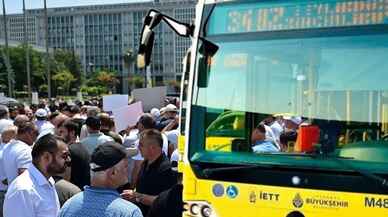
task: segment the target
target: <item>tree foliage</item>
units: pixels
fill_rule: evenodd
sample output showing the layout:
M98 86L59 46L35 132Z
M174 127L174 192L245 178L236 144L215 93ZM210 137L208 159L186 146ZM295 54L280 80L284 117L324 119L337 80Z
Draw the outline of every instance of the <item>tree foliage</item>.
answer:
M134 88L142 88L144 84L144 77L142 76L136 75L134 75L130 77L129 80L129 85Z
M81 93L86 94L91 96L95 96L104 94L108 94L110 92L115 92L116 85L120 82L117 78L117 73L114 71L110 71L106 69L99 69L88 77L86 80L85 84L81 87Z
M52 91L53 95L59 94L56 91L62 89L67 95L70 89L75 88L79 89L83 80L80 60L78 56L70 51L57 49L52 53L51 53L49 58L51 78L52 80ZM47 92L47 78L45 53L41 53L28 46L30 57L31 85L33 91ZM15 91L25 91L27 86L26 54L26 46L21 45L19 46L9 48L10 62L15 74ZM0 81L0 87L7 87L7 72L4 64L0 64L0 74L2 75ZM0 63L4 63L1 55L0 57Z
M115 86L119 81L118 80L116 77L116 73L115 72L111 72L103 70L102 70L98 72L96 78L97 80L101 85L106 86L111 88Z
M77 80L74 76L69 70L65 69L53 76L52 79L57 83L55 83L59 90L60 86L61 88L64 92L64 94L68 95L69 93L70 87L72 83L73 82ZM57 85L60 84L62 85Z

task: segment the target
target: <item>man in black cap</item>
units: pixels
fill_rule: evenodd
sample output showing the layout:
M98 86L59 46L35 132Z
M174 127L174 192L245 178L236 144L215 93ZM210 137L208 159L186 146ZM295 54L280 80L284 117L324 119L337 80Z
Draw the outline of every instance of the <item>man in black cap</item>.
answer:
M97 116L92 116L87 118L85 123L87 127L88 132L88 136L82 140L81 139L81 143L88 149L89 154L92 154L95 148L104 143L109 141L113 141L112 137L107 136L100 132L101 124L100 118Z
M142 217L140 209L132 203L120 198L120 194L115 189L128 182L128 157L136 154L136 149L126 149L122 146L114 142L108 142L97 147L92 154L91 159L91 186L86 186L84 192L78 194L66 202L62 208L59 217L77 217L81 216L94 217L101 217L99 216L112 217L118 216L125 217Z

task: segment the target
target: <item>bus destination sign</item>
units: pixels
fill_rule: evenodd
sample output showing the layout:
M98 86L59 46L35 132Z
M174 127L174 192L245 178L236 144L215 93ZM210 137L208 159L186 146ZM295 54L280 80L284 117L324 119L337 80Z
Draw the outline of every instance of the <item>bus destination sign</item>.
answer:
M258 3L253 7L239 7L229 8L224 11L226 19L226 25L224 30L218 29L214 33L233 33L256 32L305 29L318 28L340 27L361 26L367 25L388 24L388 0L353 0L339 1L325 0L323 1L315 1L294 3L298 1L289 1L292 3L284 3L270 6L267 6L263 3Z

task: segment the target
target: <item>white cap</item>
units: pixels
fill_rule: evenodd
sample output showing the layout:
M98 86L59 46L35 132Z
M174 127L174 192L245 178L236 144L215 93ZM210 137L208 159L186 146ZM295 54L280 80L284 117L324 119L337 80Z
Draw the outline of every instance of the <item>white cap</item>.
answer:
M50 134L54 135L55 134L54 129L55 128L41 128L41 129L38 136L37 135L37 140L46 135Z
M166 112L166 107L162 107L160 110L160 113L161 115Z
M168 104L165 108L166 108L165 111L166 112L177 112L177 107L176 106L172 104Z
M152 108L150 112L151 114L154 118L158 118L160 116L160 112L159 109L155 108Z
M44 109L41 108L37 110L35 114L37 117L47 117L48 115L47 111Z
M284 116L283 119L288 120L294 123L295 124L300 125L302 122L302 118L299 116Z

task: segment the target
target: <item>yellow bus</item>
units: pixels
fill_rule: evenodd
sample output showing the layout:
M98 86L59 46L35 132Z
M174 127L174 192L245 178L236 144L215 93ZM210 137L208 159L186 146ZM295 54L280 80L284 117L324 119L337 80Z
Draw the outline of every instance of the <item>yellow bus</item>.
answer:
M167 23L179 36L192 38L189 63L184 147L180 169L183 173L185 211L183 216L202 217L304 217L384 217L388 216L388 6L388 0L200 0L197 5L195 23L191 25L180 22L155 10L151 10L146 17L138 57L139 66L149 65L153 39L153 28L162 21ZM290 132L296 132L296 145L274 151L256 153L250 136L259 123L272 124L264 121L277 114L293 114L291 118L276 119L283 130L278 139ZM297 128L291 129L282 125L293 118L299 120ZM314 127L315 131L305 131L306 127Z

